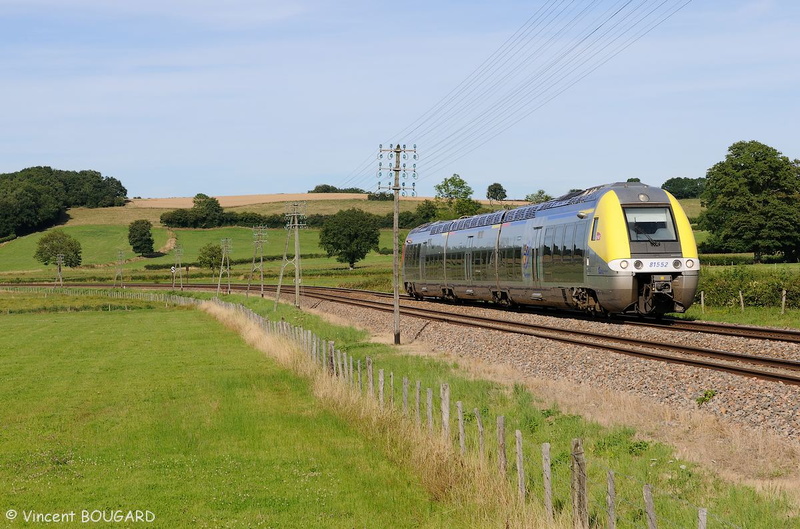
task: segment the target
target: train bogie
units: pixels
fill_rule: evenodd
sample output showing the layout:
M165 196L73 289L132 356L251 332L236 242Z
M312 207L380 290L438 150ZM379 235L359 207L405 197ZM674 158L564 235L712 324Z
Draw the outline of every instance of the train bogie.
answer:
M699 265L696 247L689 223L678 202L663 190L640 184L625 183L602 186L546 203L505 211L425 225L411 231L404 246L403 274L406 291L417 298L432 297L459 300L483 300L506 304L535 305L608 313L658 314L684 311L694 301Z

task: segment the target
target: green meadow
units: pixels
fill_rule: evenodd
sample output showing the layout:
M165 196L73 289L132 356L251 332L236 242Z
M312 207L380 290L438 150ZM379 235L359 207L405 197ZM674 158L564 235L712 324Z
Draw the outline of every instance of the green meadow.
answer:
M476 505L452 502L445 490L460 484L442 483L446 476L432 475L433 469L413 465L403 447L406 429L392 433L348 408L318 400L308 380L283 368L202 311L143 301L85 295L0 293L0 332L5 338L0 346L1 408L0 506L18 511L146 510L156 514L156 527L465 527L502 525L503 515L476 522ZM538 455L541 442L551 443L555 510L561 528L570 511L569 456L571 438L583 438L588 466L591 518L603 527L606 470L617 472L618 528L643 527L642 483L652 484L661 526L695 527L698 506L706 507L717 522L708 527L788 528L797 526L795 508L781 494L759 494L750 488L728 484L693 464L680 460L669 446L641 439L632 428L604 428L542 401L520 386L489 382L463 372L455 362L404 354L389 346L372 343L364 332L327 323L317 317L261 298L226 297L272 319L281 319L315 332L364 364L367 356L396 381L392 390L387 386L387 402L399 409L402 376L434 390L434 409L440 406L438 386L447 381L454 401L464 401L468 451L477 451L476 416L471 410L477 408L490 433L498 415L505 416L509 459L508 488L515 487L514 430L519 429L525 438L527 489L537 503L543 494ZM487 435L487 465L497 469L495 436ZM781 475L789 470L767 462L763 475ZM434 414L434 430L440 430L440 415Z
M6 307L25 307L26 312L0 314L0 380L0 425L0 505L3 511L65 512L87 510L148 510L156 515L155 527L465 527L469 522L457 513L446 512L447 505L432 501L412 473L392 462L377 444L314 399L308 381L291 374L201 311L130 301L105 308L107 299L34 298L0 294ZM63 312L65 308L79 303L83 312ZM51 312L54 303L62 312ZM23 526L21 515L14 526Z
M92 225L70 226L57 227L81 242L83 267L89 269L93 267L105 265L111 266L110 277L114 275L113 265L117 262L118 250L125 250L125 257L129 259L135 257L128 242L128 225ZM49 271L54 269L54 265L46 266L33 258L39 239L47 232L38 232L4 243L0 248L0 273L7 277L13 276L12 272L32 273L36 275L49 277ZM164 228L153 228L154 247L156 250L166 244L169 232ZM137 266L143 266L141 262Z

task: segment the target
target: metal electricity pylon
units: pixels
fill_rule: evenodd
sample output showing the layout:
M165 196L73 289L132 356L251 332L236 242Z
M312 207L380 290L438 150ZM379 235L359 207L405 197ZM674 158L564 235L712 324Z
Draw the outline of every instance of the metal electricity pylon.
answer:
M231 238L225 238L221 240L222 257L220 265L220 273L218 281L217 295L220 295L222 277L225 272L227 276L227 293L231 294L230 267Z
M287 219L287 237L283 257L283 261L280 272L278 281L275 308L279 302L283 276L285 268L291 263L295 269L295 306L299 308L301 274L299 236L299 229L306 226L304 222L306 204L302 202L295 202L288 206L285 215ZM295 244L294 256L290 261L287 258L289 243L292 233L294 231Z
M387 150L380 144L378 156L379 160L378 173L378 190L393 190L394 198L393 227L393 286L394 308L394 344L399 346L400 340L399 285L400 281L399 262L399 199L401 192L403 196L407 195L416 196L415 183L417 178L416 165L418 158L415 144L409 149L405 144L390 145ZM393 171L394 175L393 182L387 182L383 187L380 180L384 177L384 171L388 177ZM408 187L405 183L410 175L412 181ZM387 166L382 165L385 156L388 160ZM401 186L401 174L403 182Z
M62 267L64 263L64 254L60 253L56 255L57 272L57 276L55 281L55 285L63 286Z
M176 285L176 280L179 284L180 290L183 290L182 262L183 249L181 244L176 244L174 251L174 265L172 268L172 288L174 289Z
M253 237L254 251L252 265L247 288L246 295L248 297L253 275L257 270L260 275L260 294L263 299L264 295L264 282L263 261L264 245L267 240L267 230L266 226L255 226L253 229Z
M118 278L120 283L120 288L124 288L123 274L124 268L123 269L125 259L124 256L124 250L118 249L117 254L116 268L113 286L116 287L116 283Z

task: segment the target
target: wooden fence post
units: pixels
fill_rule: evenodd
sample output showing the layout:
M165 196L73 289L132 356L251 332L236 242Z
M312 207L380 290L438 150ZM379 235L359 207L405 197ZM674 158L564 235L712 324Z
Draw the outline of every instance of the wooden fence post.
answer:
M497 416L497 428L498 450L498 463L500 472L504 476L506 475L507 467L505 439L505 420L504 416Z
M330 365L331 373L336 377L336 366L335 349L335 345L333 341L329 341L328 344L330 361Z
M384 404L384 370L379 368L378 373L378 386L379 402L382 408Z
M705 304L704 291L701 291L700 296L701 294L701 313L705 314Z
M406 415L408 411L408 395L409 381L407 377L403 377L403 382L402 380L403 388L403 397L402 406L403 414Z
M429 432L432 436L433 432L433 391L431 388L427 388L427 415Z
M545 511L548 523L553 524L554 518L552 496L552 487L551 466L550 447L550 443L542 443L542 463L543 475L544 503Z
M744 312L744 303L743 294L741 290L739 292L739 297L740 301L741 311Z
M317 349L318 345L317 342L316 337L315 337L312 342L312 359L314 363L315 365L317 361Z
M572 473L571 488L573 511L573 527L576 529L589 529L588 509L587 479L585 458L581 439L577 438L572 440L571 467Z
M442 419L442 435L445 440L450 441L450 389L448 383L442 383L440 387L440 400Z
M464 417L463 409L463 405L461 401L457 401L456 405L458 417L459 441L460 452L463 457L466 452L465 440Z
M645 504L647 523L648 529L657 529L656 515L655 512L652 494L651 487L648 483L643 486L643 493Z
M362 377L361 365L361 361L360 358L357 362L358 378L358 382L359 390L363 392Z
M479 448L479 456L481 461L483 461L484 457L485 448L484 443L484 429L482 419L478 407L473 410L475 415L478 432L479 442L478 446Z
M786 298L787 293L786 289L782 289L781 306L781 315L785 314Z
M518 479L518 491L520 500L524 502L526 497L525 484L524 458L522 444L522 434L520 430L515 430L516 448L516 459Z
M349 358L349 373L348 377L350 386L353 386L354 382L353 371L353 358L351 355Z
M417 379L415 388L416 404L415 402L416 408L416 421L418 426L422 425L421 424L420 402L421 398L421 381Z
M613 471L609 470L607 474L607 492L606 499L607 503L608 525L608 529L616 529L616 518L615 507L616 503L615 482L615 476Z
M389 387L390 396L389 400L392 407L394 407L394 376L393 372L390 372L389 377L390 382Z
M707 509L705 508L699 508L698 511L698 529L706 529L707 523Z
M367 377L369 396L374 399L375 396L374 388L373 369L373 365L371 357L366 357L367 367Z

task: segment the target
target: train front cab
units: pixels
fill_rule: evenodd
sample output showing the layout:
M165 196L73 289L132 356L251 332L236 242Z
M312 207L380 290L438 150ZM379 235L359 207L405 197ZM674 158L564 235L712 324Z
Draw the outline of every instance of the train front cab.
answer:
M591 225L586 275L587 282L593 285L599 301L606 311L661 315L668 312L684 312L693 302L697 287L699 263L696 245L689 221L677 200L666 192L657 188L630 185L608 191L598 200Z

